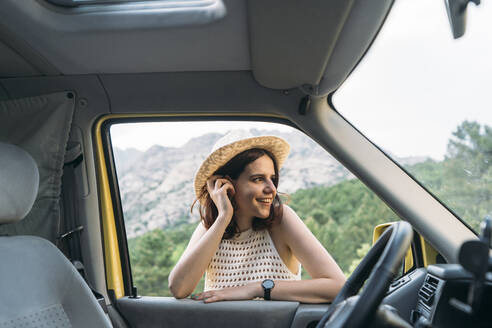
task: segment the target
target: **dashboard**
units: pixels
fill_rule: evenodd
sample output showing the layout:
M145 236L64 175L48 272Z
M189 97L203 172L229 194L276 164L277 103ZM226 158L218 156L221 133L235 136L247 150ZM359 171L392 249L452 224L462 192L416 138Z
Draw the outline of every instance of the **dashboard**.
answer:
M492 327L492 282L490 274L486 275L481 287L479 291L481 295L476 295L479 300L473 307L468 304L472 304L473 294L478 292L472 288L476 281L471 273L467 271L459 264L437 264L428 266L424 280L418 293L418 299L415 309L411 311L410 321L416 327Z

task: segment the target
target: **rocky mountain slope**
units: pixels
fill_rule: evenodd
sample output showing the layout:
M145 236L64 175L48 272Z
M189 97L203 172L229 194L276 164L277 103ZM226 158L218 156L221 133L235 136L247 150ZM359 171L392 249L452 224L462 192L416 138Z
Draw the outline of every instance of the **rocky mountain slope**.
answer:
M198 221L197 208L190 214L190 208L194 200L193 183L194 174L214 144L223 135L213 133L192 139L180 148L172 148L155 145L143 152L133 149L122 150L117 148L114 149L117 171L127 233L129 237L134 237L150 230L178 224L182 222ZM353 176L347 170L322 148L299 131L286 132L253 130L249 131L255 135L265 135L269 134L281 137L288 141L291 146L291 152L280 173L279 192L292 193L299 189L309 188L318 185L331 185Z

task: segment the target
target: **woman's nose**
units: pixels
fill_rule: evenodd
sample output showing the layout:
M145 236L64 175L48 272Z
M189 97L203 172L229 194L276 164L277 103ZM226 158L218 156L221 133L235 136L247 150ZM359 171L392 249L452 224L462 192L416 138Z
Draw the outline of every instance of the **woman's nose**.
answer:
M267 180L264 191L266 193L271 193L275 194L276 192L276 188L272 180Z

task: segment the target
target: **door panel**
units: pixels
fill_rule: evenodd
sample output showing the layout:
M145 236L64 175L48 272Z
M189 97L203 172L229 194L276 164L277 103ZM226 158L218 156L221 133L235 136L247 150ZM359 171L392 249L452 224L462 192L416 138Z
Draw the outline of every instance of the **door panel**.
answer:
M126 319L131 327L229 327L290 327L299 306L299 302L271 301L229 301L206 304L201 301L186 299L177 300L170 297L148 297L134 298L124 297L117 300L117 306L120 312ZM312 321L308 317L308 323ZM325 311L328 306L324 305ZM307 313L303 316L307 318Z

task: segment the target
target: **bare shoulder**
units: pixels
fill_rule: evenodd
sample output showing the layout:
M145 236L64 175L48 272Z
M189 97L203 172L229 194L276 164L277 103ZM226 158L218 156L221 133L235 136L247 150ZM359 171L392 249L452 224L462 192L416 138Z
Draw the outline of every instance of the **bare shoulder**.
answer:
M312 278L325 278L340 277L343 281L343 274L339 267L323 246L299 217L292 208L284 204L282 221L279 225L279 229L283 239L293 254L299 261L307 271Z
M299 228L299 226L305 226L304 224L297 214L292 208L285 204L283 204L283 213L282 218L279 225L279 229L285 231L289 231L287 230Z
M292 246L292 243L296 243L296 240L302 239L304 237L308 234L310 234L309 230L293 209L287 205L283 204L283 213L280 222L272 227L272 232L275 236L277 238L290 247Z

